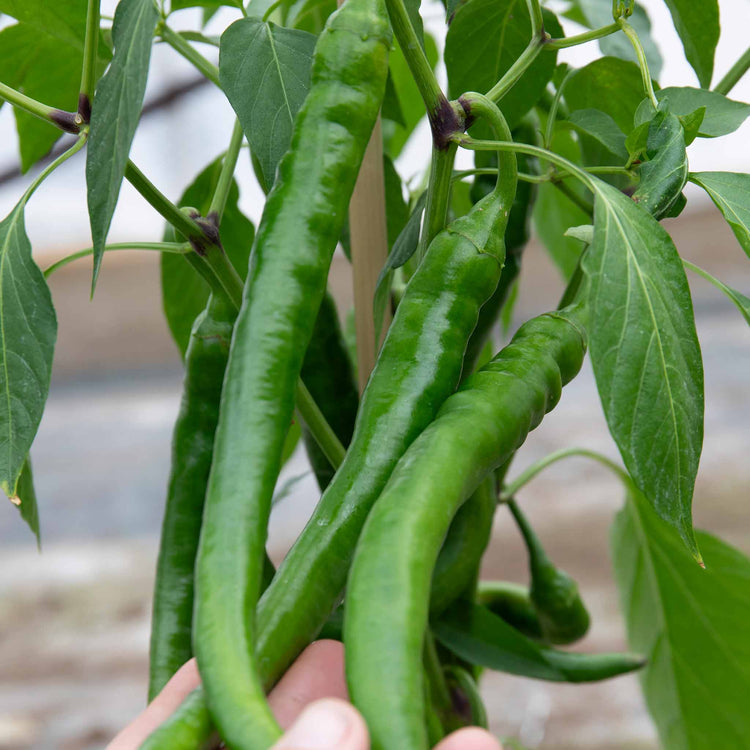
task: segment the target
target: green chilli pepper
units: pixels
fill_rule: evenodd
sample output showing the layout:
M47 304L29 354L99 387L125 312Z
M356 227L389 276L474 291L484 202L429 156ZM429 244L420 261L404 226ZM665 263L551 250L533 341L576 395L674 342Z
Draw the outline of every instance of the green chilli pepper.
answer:
M477 602L482 605L527 636L539 641L543 640L543 633L537 612L530 598L528 587L518 584L504 581L494 582L483 582L479 584L477 595Z
M181 405L173 433L171 470L161 536L154 593L150 651L149 700L154 698L182 664L192 657L191 643L195 560L197 551L206 488L213 452L214 436L219 415L219 404L236 310L222 299L211 296L206 309L195 320L185 360L185 379Z
M580 370L585 350L584 332L564 313L550 313L523 324L512 340L491 362L467 379L459 391L445 401L436 418L402 457L368 518L360 538L348 581L344 630L347 659L346 667L350 694L370 727L373 749L407 748L417 750L427 747L422 662L425 628L428 620L430 582L442 542L459 507L490 471L501 464L523 443L527 435L558 402L562 387Z
M401 455L433 418L443 401L452 393L459 382L466 342L477 321L478 311L497 285L504 257L503 234L516 186L516 158L508 152L502 154L496 189L466 214L453 222L436 236L403 295L362 398L352 439L344 461L306 527L282 563L275 580L260 601L257 616L259 665L266 687L270 687L322 627L341 596L357 538L368 513ZM503 120L498 137L509 136Z
M343 446L348 446L352 435L359 399L352 366L342 335L335 303L330 294L326 294L319 310L311 340L304 358L301 376L316 403ZM336 471L309 431L303 424L302 433L308 457L319 486L322 491L328 486Z
M489 475L460 508L452 522L436 563L433 575L430 599L430 616L437 616L469 589L475 587L481 558L490 540L492 528L492 522L497 504L497 495L494 477Z
M330 18L317 42L313 57L310 91L297 115L290 149L279 163L276 182L267 199L251 253L242 306L238 315L229 359L205 507L196 570L196 603L194 617L194 646L209 707L225 742L236 749L267 747L281 734L266 701L256 662L255 609L260 592L267 525L274 485L278 476L285 437L292 419L296 385L325 288L332 255L339 237L361 161L378 114L385 87L391 32L382 0L350 0Z
M450 726L449 730L457 729L463 726L476 726L488 728L488 720L485 707L480 695L476 681L467 670L457 665L451 665L444 668L444 674L448 688L450 692L455 715L459 720L455 726Z
M543 636L546 641L556 644L569 644L583 637L588 630L590 623L590 617L580 596L576 582L566 573L555 566L548 557L536 535L514 500L510 500L507 504L512 513L523 536L528 552L531 578L530 599L538 615Z

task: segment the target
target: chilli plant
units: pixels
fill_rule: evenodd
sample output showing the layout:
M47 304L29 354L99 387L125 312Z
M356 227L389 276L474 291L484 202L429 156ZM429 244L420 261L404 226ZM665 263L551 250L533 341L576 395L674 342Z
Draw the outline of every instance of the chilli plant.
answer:
M157 694L181 664L195 654L203 683L143 745L148 748L269 748L281 734L265 695L305 646L320 636L344 640L349 693L368 723L375 749L425 749L458 727L488 722L476 684L484 667L541 680L588 683L637 670L664 748L745 747L750 733L749 559L714 536L693 530L690 507L703 439L703 372L686 269L716 285L750 322L750 299L681 258L660 220L683 212L688 180L707 192L750 255L750 174L689 171L687 148L697 138L721 137L739 128L750 107L727 96L750 65L750 49L712 86L719 22L717 0L665 0L701 88L658 85L661 58L645 10L630 0L567 0L554 9L586 30L565 37L557 16L537 0L446 0L444 51L447 91L437 82L437 41L424 29L417 0L270 0L119 0L113 19L100 15L99 0L0 0L0 97L15 108L23 170L43 160L65 130L74 143L46 165L0 225L0 351L2 362L0 484L38 537L39 525L29 454L47 396L57 329L46 277L62 264L92 255L94 285L107 252L127 247L160 251L164 312L185 366L184 396L176 424L153 607L149 694ZM575 582L552 562L522 511L520 491L536 474L555 461L581 454L604 464L621 479L625 500L612 528L612 553L632 654L566 652L589 628L589 616ZM173 204L128 156L139 123L153 43L164 43L191 63L228 101L237 116L230 143ZM47 175L84 147L92 246L40 271L24 229L24 206ZM512 458L580 369L587 349L621 466L595 452L565 446L509 480ZM322 492L312 517L277 571L266 555L267 524L280 469L301 438ZM531 223L568 284L561 300L521 326L497 353L492 330L510 320ZM477 580L495 513L510 513L528 550L530 585ZM162 241L107 245L107 235L124 178L167 220ZM333 252L340 244L352 264L356 284L351 336L343 337L336 305L326 289ZM266 201L257 230L239 210L234 171L246 145ZM423 180L406 185L395 167L397 158L425 115L433 142ZM222 4L231 23L218 38L202 28L176 31L173 21L183 7L202 6L206 24ZM557 61L558 51L581 44L598 45L603 55L579 69ZM458 148L473 152L474 168L454 169Z

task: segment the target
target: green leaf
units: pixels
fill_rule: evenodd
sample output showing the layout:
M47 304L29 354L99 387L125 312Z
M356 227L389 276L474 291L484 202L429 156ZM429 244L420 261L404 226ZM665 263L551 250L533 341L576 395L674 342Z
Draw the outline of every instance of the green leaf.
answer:
M684 132L684 138L686 146L690 145L698 135L702 123L705 117L706 111L706 106L701 107L686 115L678 116Z
M590 349L597 384L608 425L631 476L661 517L677 528L693 554L698 555L692 528L691 502L703 439L703 372L689 289L681 261L670 237L652 216L615 188L595 180L594 240L583 259L583 268L589 277Z
M635 202L639 203L657 219L664 217L679 197L688 177L688 162L683 127L677 116L661 109L651 121L648 132L646 150L647 161L640 166L640 184L632 197Z
M406 123L390 69L386 81L386 86L381 111L381 115L384 120L390 120L397 125L406 128Z
M193 322L199 313L205 308L209 294L209 287L182 256L163 253L161 259L162 298L166 319L173 337L183 358L189 342ZM220 228L222 245L233 265L242 278L246 276L250 251L254 236L254 226L238 208L239 192L237 185L232 183ZM195 179L182 195L179 205L195 207L203 216L208 212L221 169L222 158L220 157L207 166ZM164 241L177 241L178 237L173 228L168 225L164 233Z
M611 116L622 131L627 134L633 129L634 115L643 98L643 85L640 70L634 63L613 57L603 57L585 66L571 76L566 85L564 98L571 111L592 108L600 110Z
M750 257L750 204L747 199L750 194L750 174L725 172L702 172L690 174L690 180L704 189L722 213L725 219L729 224L743 249Z
M750 693L750 640L746 635L750 619L750 559L712 535L699 531L696 535L706 563L705 570L696 565L674 532L659 519L639 492L631 486L623 509L615 519L611 540L615 572L631 647L647 656L648 664L640 676L645 698L658 730L662 746L668 750L700 750L711 747L738 748L746 746L750 731L750 713L747 709L747 697Z
M568 120L576 130L593 138L613 155L624 162L628 157L628 152L625 146L625 135L611 116L596 109L583 109L572 112Z
M535 204L533 208L532 219L536 233L566 281L570 279L578 264L582 249L581 244L574 239L565 236L565 232L571 227L590 223L591 217L549 181L539 185ZM580 163L580 149L570 132L558 129L554 134L551 146L553 151L575 162ZM583 198L584 190L576 181L568 180L568 186Z
M506 72L528 45L531 37L530 20L525 0L468 0L459 6L447 34L444 58L448 74L450 97L455 98L468 91L487 92ZM521 119L539 99L552 76L556 65L556 52L543 51L499 104L511 129L518 125ZM563 32L555 16L545 10L544 17L545 30L554 37L561 37Z
M395 243L410 217L410 211L403 194L402 181L393 162L388 156L383 155L386 214L388 246L390 250Z
M671 12L675 27L682 41L686 57L696 73L701 86L707 88L711 85L714 63L714 56L720 33L718 0L665 0L666 4Z
M103 249L117 202L133 138L138 124L146 86L154 31L159 18L158 12L152 0L121 0L117 7L113 25L114 54L111 65L99 83L95 92L87 150L86 174L88 205L94 251L93 289L101 264Z
M300 0L291 7L286 22L288 26L317 35L322 31L328 18L337 8L336 0Z
M260 169L266 191L273 185L277 164L289 148L295 117L310 87L310 72L316 37L308 32L280 27L272 23L264 23L254 18L246 18L233 23L222 35L219 67L221 84L238 117Z
M30 243L25 231L23 202L20 202L0 224L0 385L3 394L0 400L0 429L3 435L0 457L0 486L10 498L18 493L19 478L41 419L48 393L57 327L56 317L49 290L42 273L32 259Z
M703 269L687 261L683 260L683 264L688 268L699 275L712 284L726 295L730 299L740 312L749 326L750 324L750 298L722 282Z
M402 121L398 121L394 115L396 102L384 101L384 110L386 105L390 108L384 111L384 117L389 117L393 122L383 121L384 150L393 160L397 157L417 125L426 115L425 108L416 85L400 48L396 45L389 55L389 79L393 93L389 93L388 81L386 89L386 97L395 96ZM434 38L429 34L425 34L425 48L428 61L434 70L438 59L438 52Z
M733 132L741 126L750 113L750 105L732 100L717 92L687 87L669 87L655 92L659 101L668 100L669 111L679 116L687 116L701 107L706 107L705 115L698 131L698 135L704 137L719 137ZM653 108L650 101L645 99L640 106L635 119L649 120L653 113Z
M647 120L639 124L630 132L625 141L625 145L631 160L639 159L645 153L647 146L650 124L650 120ZM651 114L653 115L653 109Z
M646 11L639 5L635 3L633 13L628 20L635 30L644 48L651 75L658 78L662 65L662 58L658 48L651 36L651 23ZM612 23L612 8L611 3L600 0L574 0L576 6L580 9L585 25L592 29L606 26ZM631 61L637 62L637 58L631 43L623 33L615 33L599 40L599 46L603 55L608 55Z
M56 0L52 3L48 0L0 0L0 12L6 13L21 22L58 39L68 44L82 49L85 35L86 13L87 3L83 0Z
M21 517L26 523L36 538L38 548L41 549L40 527L37 501L33 481L33 477L30 457L27 457L23 465L16 489L16 496L10 499L18 508Z
M446 611L432 627L433 633L441 644L469 663L512 674L556 682L588 682L603 679L637 669L643 664L642 660L631 655L609 654L593 655L567 652L542 646L527 637L483 606L460 600Z
M420 13L421 0L404 0L404 4L406 9L407 14L414 29L418 40L423 49L425 48L424 31L423 22Z

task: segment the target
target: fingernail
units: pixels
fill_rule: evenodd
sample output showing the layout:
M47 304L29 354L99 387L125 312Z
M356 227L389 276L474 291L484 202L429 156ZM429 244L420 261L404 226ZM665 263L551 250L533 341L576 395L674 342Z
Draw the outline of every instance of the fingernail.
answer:
M302 750L336 750L341 742L345 739L351 725L351 715L350 710L346 704L331 700L321 700L307 707L288 731L279 745L280 748L293 747Z

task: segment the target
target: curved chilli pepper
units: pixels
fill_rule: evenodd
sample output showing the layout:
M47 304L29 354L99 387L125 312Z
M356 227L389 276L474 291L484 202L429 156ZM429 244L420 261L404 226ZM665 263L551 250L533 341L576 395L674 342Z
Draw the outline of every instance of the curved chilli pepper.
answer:
M310 343L306 352L301 372L302 379L329 424L345 448L351 440L359 399L351 362L343 340L336 305L328 292L324 297L318 314ZM335 472L330 462L309 431L303 423L302 434L306 451L321 491L325 491Z
M451 731L467 725L478 726L487 729L489 724L484 704L481 698L477 684L471 674L465 669L457 665L449 665L443 670L450 693L455 715L462 719L458 726L450 727Z
M296 384L325 289L330 262L339 236L361 161L376 119L385 88L391 34L383 0L348 0L329 20L317 42L313 57L310 91L297 116L290 148L279 164L275 185L268 197L252 249L243 301L237 320L227 370L197 559L194 647L211 713L226 743L236 749L267 747L281 734L265 699L255 659L255 609L260 591L263 556L273 489L279 472L284 440L293 415Z
M424 691L421 664L429 607L429 586L440 548L456 511L489 472L504 462L558 402L562 387L580 371L585 350L584 333L571 319L560 313L549 313L523 324L510 343L491 362L471 376L458 391L444 403L434 422L426 429L403 456L369 516L361 534L348 581L344 629L348 686L355 706L363 713L371 732L373 750L419 749L428 747L424 723Z
M530 599L538 615L544 639L552 644L570 644L582 638L588 630L590 623L589 614L580 596L576 582L566 573L555 566L549 558L536 535L515 501L510 499L507 504L523 536L528 552L531 578Z
M257 615L259 666L268 688L323 626L342 593L355 544L368 513L401 455L433 418L443 401L453 392L459 380L466 343L476 323L479 309L496 287L504 256L503 234L516 183L515 156L504 153L496 190L435 237L403 295L362 398L351 444L343 462L305 528L283 562L274 581L260 601Z
M182 664L192 657L191 644L195 561L206 489L213 452L214 436L219 415L219 404L236 310L218 297L211 296L207 306L194 323L185 359L185 375L182 402L173 433L171 470L161 536L154 592L150 650L149 701L153 699Z
M477 602L504 620L525 635L539 641L543 640L543 634L538 614L531 601L528 588L520 584L505 581L493 582L483 582L479 584L477 595Z
M497 495L494 477L489 475L459 509L452 522L436 563L433 575L430 598L430 616L437 616L471 587L473 588L469 596L473 598L473 590L482 556L490 540L492 528L492 522L497 504Z

